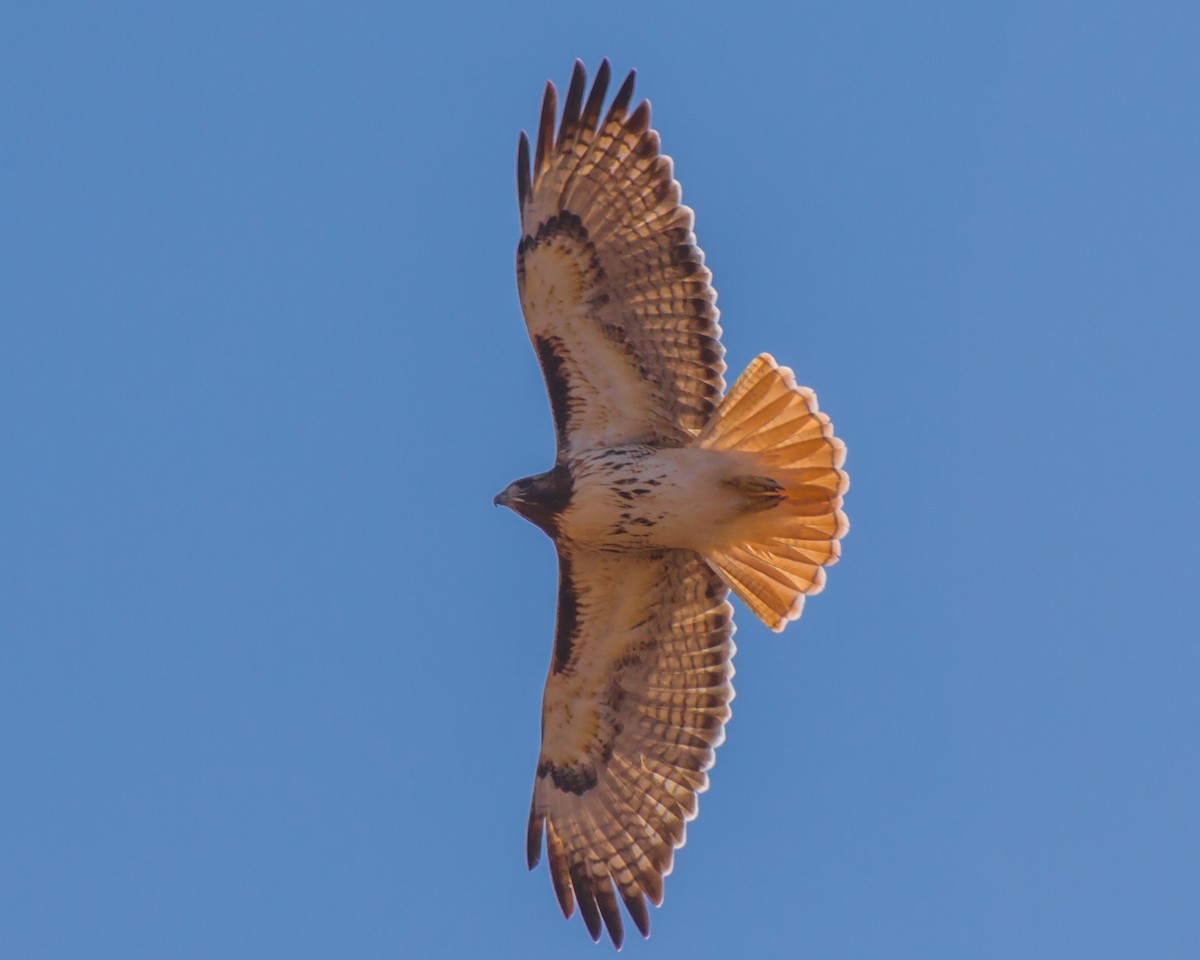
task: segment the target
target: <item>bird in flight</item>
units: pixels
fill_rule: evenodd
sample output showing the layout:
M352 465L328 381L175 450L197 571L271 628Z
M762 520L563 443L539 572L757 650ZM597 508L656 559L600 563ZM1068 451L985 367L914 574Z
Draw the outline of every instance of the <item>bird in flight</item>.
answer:
M542 737L527 833L529 869L540 861L544 834L552 884L565 917L578 906L593 941L605 926L618 950L624 938L618 896L641 935L649 936L648 901L659 906L676 847L681 847L731 712L734 643L730 589L775 632L799 616L806 596L820 592L849 525L841 509L846 488L845 450L813 393L768 354L757 356L727 394L715 289L693 232L694 219L650 121L649 102L631 107L635 73L631 71L604 112L611 68L605 59L587 96L585 67L576 61L559 122L556 88L547 82L532 156L525 132L519 139L517 177L521 235L517 253L518 288L525 321L545 379L556 431L557 455L551 470L514 482L495 498L548 533L558 551L558 613L542 712Z

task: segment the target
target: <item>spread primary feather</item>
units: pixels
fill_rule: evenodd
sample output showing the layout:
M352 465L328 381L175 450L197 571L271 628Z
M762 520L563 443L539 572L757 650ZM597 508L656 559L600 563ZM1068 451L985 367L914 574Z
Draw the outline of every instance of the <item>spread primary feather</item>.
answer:
M557 128L557 91L548 83L533 152L523 132L518 149L518 192L522 234L517 257L518 288L527 326L545 378L556 429L557 458L551 471L514 483L496 498L541 527L554 541L559 557L559 606L542 714L542 739L528 829L528 861L532 869L545 846L556 897L568 917L577 905L594 940L605 927L618 948L624 936L620 901L641 934L649 934L647 900L656 905L707 780L734 695L731 589L773 630L798 617L805 597L821 590L846 534L844 448L811 390L797 385L791 371L763 353L726 394L715 291L669 159L662 155L647 101L631 109L634 73L630 73L602 117L611 70L605 60L585 101L585 72L577 60Z

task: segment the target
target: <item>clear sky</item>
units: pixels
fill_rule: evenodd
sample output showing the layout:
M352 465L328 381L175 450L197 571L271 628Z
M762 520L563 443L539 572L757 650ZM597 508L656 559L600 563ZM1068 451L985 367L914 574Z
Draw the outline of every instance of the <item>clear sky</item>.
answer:
M534 126L544 79L566 84L573 59L637 69L715 276L732 373L768 349L816 390L849 447L851 532L827 590L782 637L739 610L737 700L727 739L647 942L629 940L629 956L883 958L1200 957L1197 324L1200 319L1200 11L1194 3L490 5L65 3L6 5L0 32L0 956L19 958L597 957L611 951L559 916L546 871L525 872L524 836L555 606L554 552L539 531L490 501L511 479L549 467L554 448L548 406L515 296L517 130Z

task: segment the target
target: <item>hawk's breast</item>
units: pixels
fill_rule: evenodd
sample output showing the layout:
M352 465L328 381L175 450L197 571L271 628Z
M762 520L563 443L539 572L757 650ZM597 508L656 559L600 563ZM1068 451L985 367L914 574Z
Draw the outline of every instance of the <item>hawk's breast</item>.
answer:
M709 451L685 448L660 449L642 444L592 450L572 459L570 466L574 490L569 505L560 519L559 535L585 547L616 551L668 548L701 549L736 509L736 499L722 482L726 464Z

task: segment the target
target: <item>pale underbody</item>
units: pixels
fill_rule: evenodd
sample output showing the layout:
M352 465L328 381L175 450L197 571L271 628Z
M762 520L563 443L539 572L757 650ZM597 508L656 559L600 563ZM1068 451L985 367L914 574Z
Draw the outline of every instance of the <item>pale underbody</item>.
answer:
M754 513L748 513L748 498L735 481L755 471L755 458L733 451L720 451L695 447L669 448L634 445L584 451L568 461L573 483L570 505L559 518L558 535L582 547L608 551L627 551L679 548L704 553L754 539Z

